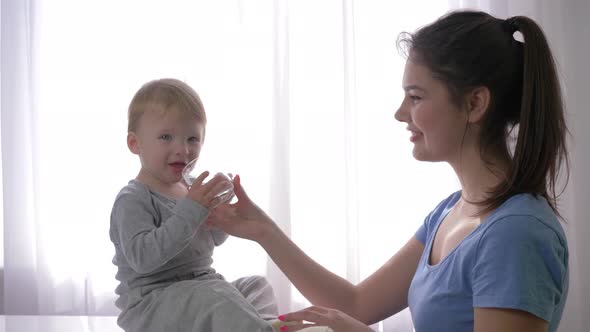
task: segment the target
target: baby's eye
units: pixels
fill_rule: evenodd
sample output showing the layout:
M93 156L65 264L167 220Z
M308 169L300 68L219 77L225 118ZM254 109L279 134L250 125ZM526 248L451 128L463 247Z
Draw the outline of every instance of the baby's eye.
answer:
M170 134L164 134L159 136L159 139L165 141L169 141L173 138L172 137Z
M196 137L190 137L188 140L189 143L195 144L200 142L200 138Z

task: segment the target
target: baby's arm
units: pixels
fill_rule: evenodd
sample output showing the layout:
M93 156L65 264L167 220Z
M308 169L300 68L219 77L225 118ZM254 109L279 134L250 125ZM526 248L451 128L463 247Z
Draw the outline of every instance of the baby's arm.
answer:
M138 273L143 274L151 273L163 265L187 247L195 235L198 229L205 219L208 213L207 209L189 199L182 199L176 204L171 217L161 223L160 227L156 227L156 219L159 215L152 205L150 198L138 192L123 194L116 201L112 216L117 228L117 236L124 254L131 268Z

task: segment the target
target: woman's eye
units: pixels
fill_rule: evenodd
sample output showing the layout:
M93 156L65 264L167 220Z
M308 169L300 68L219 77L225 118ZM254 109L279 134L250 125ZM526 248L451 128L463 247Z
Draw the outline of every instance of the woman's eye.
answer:
M421 97L414 95L410 95L409 97L412 101L416 102L414 101L418 101L422 99Z

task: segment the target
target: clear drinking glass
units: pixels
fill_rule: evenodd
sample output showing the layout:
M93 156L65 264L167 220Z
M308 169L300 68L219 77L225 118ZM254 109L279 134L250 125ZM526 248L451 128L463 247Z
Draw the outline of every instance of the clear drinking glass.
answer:
M213 208L218 205L225 202L229 202L234 196L232 175L219 172L212 177L215 178L221 177L224 185L224 189L214 197L219 199L215 205L210 207ZM182 177L189 187L193 184L196 179L202 172L196 168L197 159L194 159L186 165L182 172Z

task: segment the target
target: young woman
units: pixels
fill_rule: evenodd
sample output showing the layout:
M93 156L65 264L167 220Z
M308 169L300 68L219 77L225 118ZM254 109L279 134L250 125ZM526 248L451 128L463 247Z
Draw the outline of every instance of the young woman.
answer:
M556 184L563 163L567 173L566 128L559 84L552 56L542 30L532 19L520 16L502 20L481 12L461 11L451 13L412 34L401 34L399 43L408 53L402 85L406 95L394 118L407 124L415 158L424 161L441 161L451 164L461 184L461 190L450 195L428 214L423 224L399 252L368 278L355 285L326 270L307 256L247 196L237 176L234 183L238 200L236 204L220 206L208 222L233 235L253 240L259 243L306 298L316 306L281 316L284 321L304 320L313 324L330 326L335 332L370 331L369 325L389 317L409 306L416 332L557 331L568 291L568 248L557 210ZM525 40L519 42L513 35L518 30ZM288 326L282 331L294 331L303 326Z

